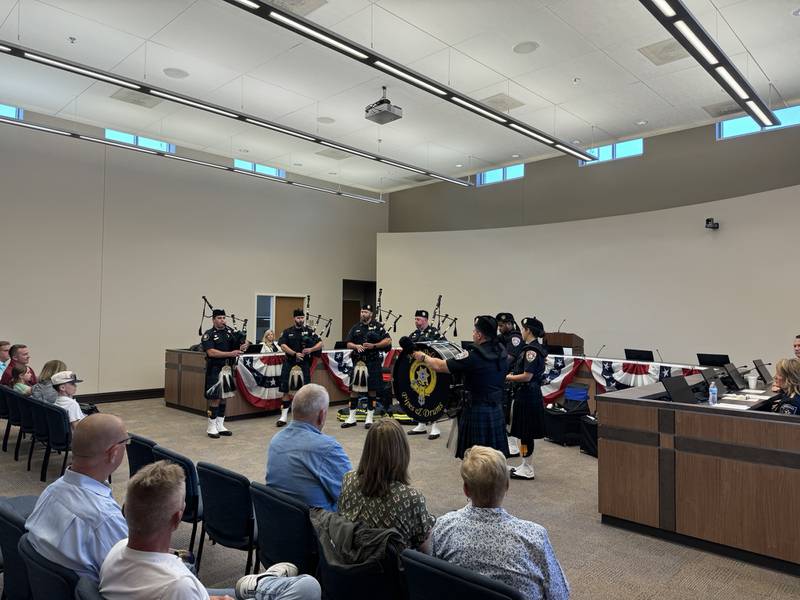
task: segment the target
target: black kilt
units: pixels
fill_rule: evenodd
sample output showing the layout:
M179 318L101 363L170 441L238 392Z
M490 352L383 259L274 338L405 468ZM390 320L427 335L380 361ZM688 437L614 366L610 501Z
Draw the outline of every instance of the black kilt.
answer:
M310 367L308 359L298 363L293 357L287 356L283 364L279 384L279 391L284 394L289 392L289 384L290 372L294 366L298 366L302 369L304 385L310 382Z
M543 398L540 387L535 385L528 385L516 390L512 407L510 435L520 439L526 446L531 447L533 440L545 438L545 429L544 422L545 418Z
M382 363L380 356L376 359L370 360L358 359L354 359L353 364L354 369L358 362L364 362L367 369L367 384L368 392L375 392L379 394L384 389L384 384L382 374ZM350 389L352 392L353 376L351 373L350 384Z
M204 392L204 396L208 401L221 399L221 388L218 386L213 393L209 394L208 390L210 389L218 383L221 370L224 365L207 365L205 375Z
M508 457L509 452L504 413L501 403L487 403L479 402L464 407L459 419L458 441L455 456L462 459L465 451L475 445L480 445L495 448Z

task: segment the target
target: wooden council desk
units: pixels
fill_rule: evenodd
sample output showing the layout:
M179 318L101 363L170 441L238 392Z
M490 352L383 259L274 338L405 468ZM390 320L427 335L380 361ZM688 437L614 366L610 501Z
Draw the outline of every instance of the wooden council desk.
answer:
M663 385L651 385L597 395L598 437L598 503L603 522L637 530L795 573L800 575L800 526L795 512L800 503L800 417L698 404L683 404L644 398L663 391ZM687 377L690 385L698 383L700 375Z
M207 403L204 394L206 357L204 352L193 351L181 349L167 349L165 355L165 386L164 397L166 406L206 415ZM236 395L226 400L226 419L254 415L264 415L275 414L279 411L260 408L250 404L237 390ZM342 392L322 365L312 372L311 381L325 387L329 393L332 404L348 400L348 395Z

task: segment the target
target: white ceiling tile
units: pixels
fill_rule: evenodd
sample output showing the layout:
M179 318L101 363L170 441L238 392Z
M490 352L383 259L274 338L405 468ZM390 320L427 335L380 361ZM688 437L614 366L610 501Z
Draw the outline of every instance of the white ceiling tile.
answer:
M800 38L800 18L792 15L792 11L797 9L800 5L796 0L747 0L734 3L722 9L722 13L733 29L742 39L745 45L752 50L792 42L797 43Z
M370 0L327 0L321 7L306 15L305 18L324 27L332 29L334 25L361 11L368 9L371 5Z
M52 115L69 103L72 99L94 83L92 80L2 54L0 54L0 102L14 105Z
M505 76L469 57L458 50L445 49L415 62L410 66L415 70L429 77L445 84L465 94L469 94L473 90L480 89L507 80Z
M215 90L203 95L204 100L260 117L272 120L279 120L284 115L289 114L315 103L313 99L293 92L276 85L272 85L248 76L238 78Z
M177 111L150 125L145 131L163 136L179 145L184 144L201 149L207 147L224 145L224 140L229 140L237 133L250 126L242 122L238 122L225 117L210 114L200 110L188 108L182 108Z

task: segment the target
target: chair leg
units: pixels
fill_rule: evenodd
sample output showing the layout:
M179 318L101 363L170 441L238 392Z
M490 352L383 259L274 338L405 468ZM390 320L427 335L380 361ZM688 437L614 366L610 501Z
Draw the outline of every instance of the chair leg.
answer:
M19 452L21 444L21 441L23 437L23 434L20 427L20 429L16 442L14 456L14 460L17 461L19 460Z
M11 421L7 421L7 425L6 426L2 443L2 450L3 452L7 452L8 440L10 435L10 431L12 426L10 422Z
M201 529L200 538L199 540L198 551L195 562L195 575L199 576L199 572L202 555L203 548L204 544L205 532L205 523L203 522ZM193 540L191 543L193 544ZM195 525L196 528L196 522Z
M27 467L27 471L31 471L31 464L34 447L36 443L36 440L35 435L32 435L28 454Z
M246 566L245 575L246 575L250 574L251 570L252 562L253 548L252 543L251 543L248 549L247 559Z
M67 461L69 454L69 449L66 449L64 453L64 457L61 468L60 475L61 476L63 476L65 472L67 465Z
M253 569L253 574L258 574L260 566L259 552L258 545L256 544L254 545L255 555L255 561Z
M190 544L189 551L193 553L196 536L198 520L196 518L193 522L192 532L190 538Z
M45 449L45 453L43 458L40 476L40 482L46 482L47 471L49 463L49 459L51 454L51 447L49 442L48 442Z

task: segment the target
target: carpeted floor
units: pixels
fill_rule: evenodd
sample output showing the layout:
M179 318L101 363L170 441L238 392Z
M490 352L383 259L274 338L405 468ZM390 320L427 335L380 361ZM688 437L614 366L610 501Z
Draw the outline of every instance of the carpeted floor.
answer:
M516 516L537 522L546 527L576 599L720 599L779 600L800 598L800 579L792 576L601 524L597 509L597 460L580 453L577 448L565 448L542 441L537 444L535 456L536 481L513 481L504 507ZM165 407L162 400L144 400L101 405L101 410L124 418L129 431L139 433L194 459L215 463L239 472L253 480L264 481L268 440L278 431L273 417L228 422L234 436L213 441L205 436L205 418ZM445 445L450 426L445 424L440 440L430 441L424 436L411 436L413 484L425 494L430 510L437 515L462 507L466 502L461 490L459 463ZM206 544L199 578L209 587L230 587L244 571L245 553ZM35 452L32 472L26 472L24 460L14 464L12 453L0 454L0 495L39 494L45 486L38 479L41 451ZM332 407L325 431L339 439L355 465L359 459L365 433L363 426L341 430ZM125 462L113 477L115 498L122 502L127 481L127 466ZM190 528L183 524L174 541L174 547L188 547ZM49 482L54 479L61 461L56 456L51 464ZM27 456L28 445L25 440L22 447Z

